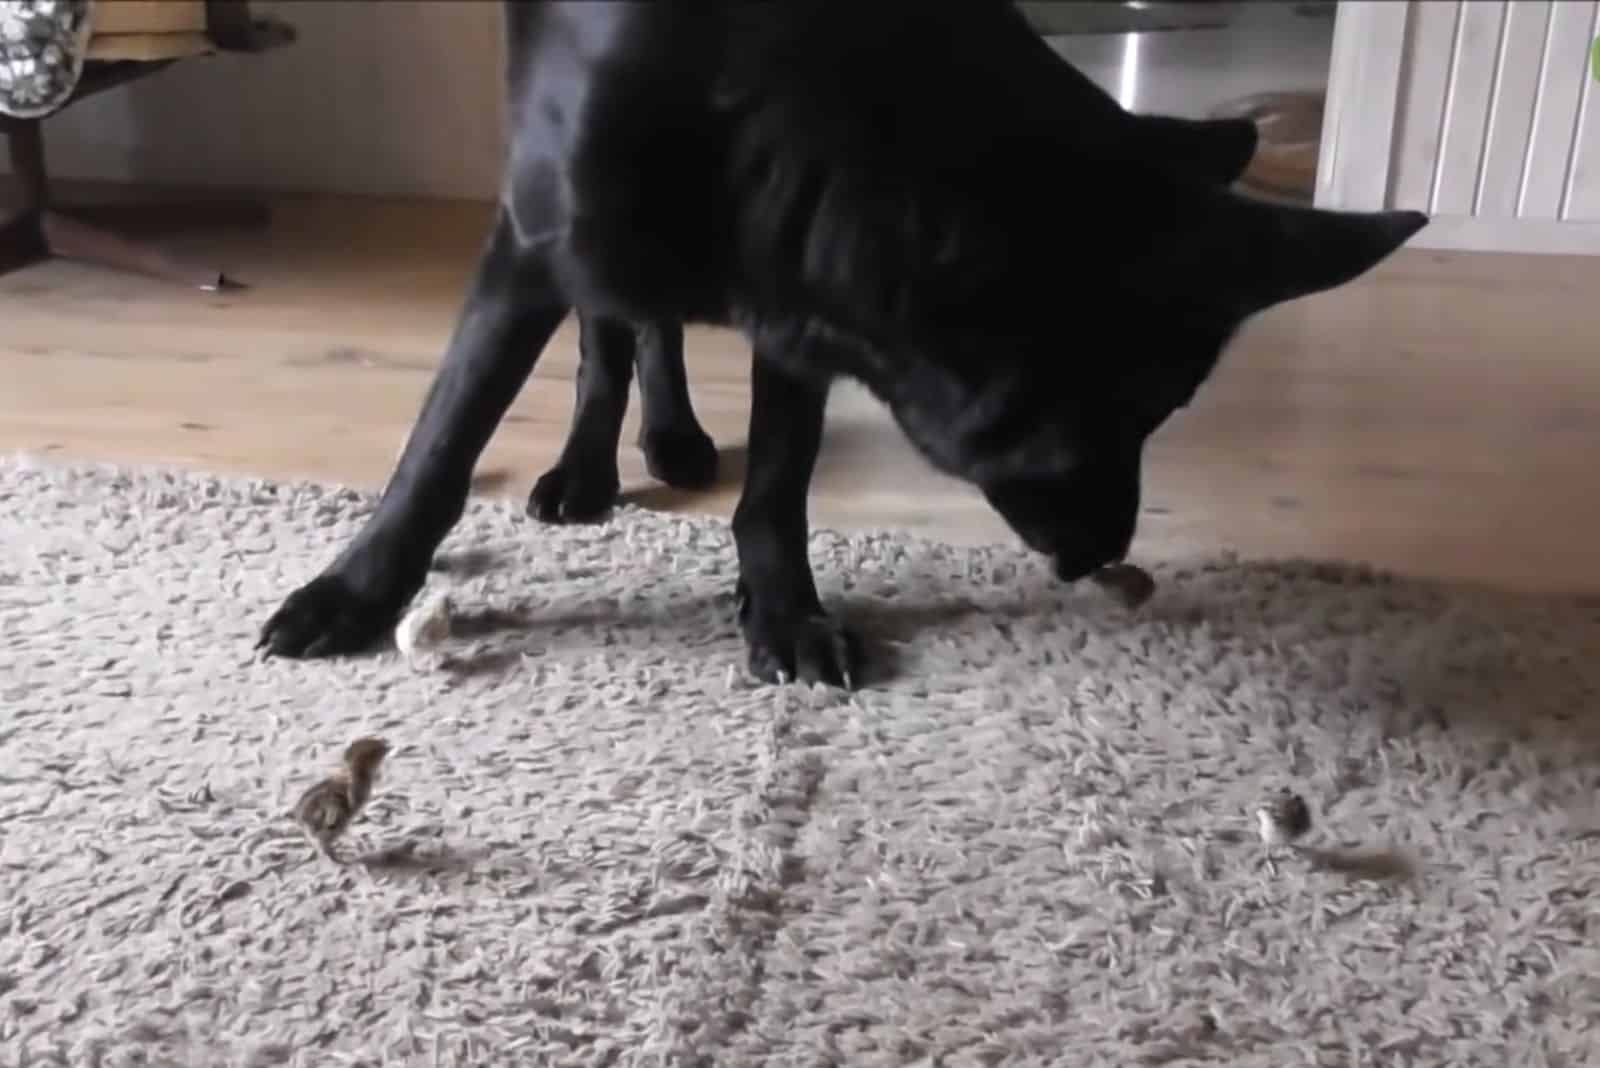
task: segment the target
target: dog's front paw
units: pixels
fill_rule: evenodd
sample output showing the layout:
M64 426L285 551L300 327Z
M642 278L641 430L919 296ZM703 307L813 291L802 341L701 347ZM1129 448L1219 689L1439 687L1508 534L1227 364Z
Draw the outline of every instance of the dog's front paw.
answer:
M819 612L808 616L789 616L750 610L744 616L742 624L748 651L749 670L760 680L771 683L785 683L796 680L854 689L855 680L861 677L862 657L861 642L856 634L831 615Z
M594 523L605 517L616 504L620 493L620 479L614 467L604 471L594 464L562 462L539 478L529 496L526 511L530 517L545 523Z
M690 430L652 430L641 435L640 442L648 473L654 478L671 487L679 489L702 489L714 484L718 472L719 456L714 441L697 427Z
M345 655L364 651L374 646L396 626L408 597L396 595L376 598L359 592L341 575L329 573L318 577L288 596L262 628L256 646L271 656L310 658Z

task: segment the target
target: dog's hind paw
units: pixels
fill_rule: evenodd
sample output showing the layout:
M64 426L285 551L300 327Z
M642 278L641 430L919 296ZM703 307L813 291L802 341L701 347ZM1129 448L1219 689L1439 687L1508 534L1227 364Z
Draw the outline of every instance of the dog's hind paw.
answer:
M761 680L769 683L808 682L853 689L862 669L862 647L858 636L831 615L820 614L802 618L777 618L752 612L747 616L744 626L750 672Z
M690 430L654 430L641 434L639 443L644 455L647 471L652 477L673 488L690 490L707 488L715 482L718 473L719 455L714 441L702 431L695 428Z
M598 522L606 516L616 504L620 494L620 481L616 470L596 472L590 465L560 463L539 478L531 491L526 508L526 515L541 522L554 524Z
M313 658L344 655L365 651L380 642L394 627L404 606L405 598L374 599L358 593L338 574L324 574L289 595L261 629L256 648L265 650L267 655L294 658Z

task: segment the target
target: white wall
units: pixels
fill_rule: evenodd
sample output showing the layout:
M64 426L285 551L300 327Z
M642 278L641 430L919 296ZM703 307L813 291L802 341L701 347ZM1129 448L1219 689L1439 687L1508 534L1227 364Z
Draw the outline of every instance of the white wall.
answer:
M57 177L142 182L484 199L495 196L502 144L500 5L483 0L254 0L252 8L295 24L300 38L288 47L255 56L222 56L184 61L141 82L85 100L46 121L48 162Z
M1378 2L1341 3L1317 201L1331 207L1364 208L1393 207L1428 211L1435 219L1413 242L1422 247L1600 254L1600 87L1589 72L1589 44L1600 31L1600 3L1595 0L1416 0L1401 4Z
M1591 0L1479 0L1469 3L1413 3L1396 138L1393 204L1398 207L1491 218L1600 221L1600 111L1589 69L1589 43L1600 28L1600 5Z

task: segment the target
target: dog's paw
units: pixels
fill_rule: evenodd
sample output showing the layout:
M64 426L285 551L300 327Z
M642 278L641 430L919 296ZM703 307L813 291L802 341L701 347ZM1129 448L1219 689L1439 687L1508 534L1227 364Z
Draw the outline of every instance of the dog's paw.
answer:
M256 648L265 650L267 655L294 658L313 658L346 655L366 651L380 642L396 625L406 601L404 597L373 598L357 591L339 574L324 574L289 595L261 629Z
M764 683L785 683L796 680L854 689L855 681L861 677L862 647L858 636L834 617L825 613L802 617L784 617L752 611L746 615L743 624L750 672Z
M714 484L718 472L719 454L712 439L697 427L690 430L654 430L641 434L639 443L644 455L647 471L654 478L671 487L679 489L702 489Z
M539 478L531 491L526 508L527 515L541 522L556 524L597 522L605 517L615 505L620 495L620 480L615 469L601 471L596 465L561 463Z

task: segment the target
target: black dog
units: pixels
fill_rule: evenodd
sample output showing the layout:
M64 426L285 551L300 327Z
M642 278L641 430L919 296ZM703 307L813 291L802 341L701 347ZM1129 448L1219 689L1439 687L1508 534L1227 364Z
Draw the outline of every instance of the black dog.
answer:
M645 3L507 3L512 142L498 216L443 364L377 510L350 546L267 620L260 642L275 654L311 656L359 651L384 636L422 584L435 549L463 511L474 463L554 331L574 307L590 326L582 393L616 392L644 324L710 323L739 326L754 346L747 474L733 525L740 566L740 616L754 674L848 683L857 670L858 643L821 607L807 555L806 499L832 378L849 374L872 390L931 464L977 485L1017 534L1070 582L1124 557L1136 528L1144 441L1206 380L1238 326L1262 308L1350 281L1384 259L1427 222L1419 213L1348 214L1274 206L1239 197L1191 169L1162 164L1162 127L1130 118L1049 49L1008 0L805 0ZM690 428L666 419L651 424L669 438Z
M629 324L599 318L579 308L580 355L574 416L556 465L538 478L527 500L527 515L546 523L585 523L600 520L616 504L621 490L617 457L634 369L639 377L642 418L638 443L651 476L681 490L705 488L715 481L719 459L715 444L699 423L688 391L681 322ZM1118 138L1149 165L1172 168L1202 181L1230 184L1239 178L1254 157L1259 137L1255 123L1247 119L1190 120L1164 116L1133 116L1088 78L1066 65L1059 74L1074 108L1077 129L1099 126L1101 139Z

